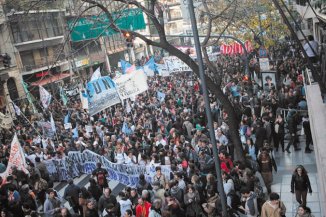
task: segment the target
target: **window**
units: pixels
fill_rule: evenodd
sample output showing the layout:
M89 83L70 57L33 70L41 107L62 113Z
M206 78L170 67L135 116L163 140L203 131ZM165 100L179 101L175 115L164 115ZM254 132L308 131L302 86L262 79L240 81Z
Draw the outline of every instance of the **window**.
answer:
M24 69L28 70L32 70L35 65L33 53L33 51L24 51L20 52L20 55L22 63Z

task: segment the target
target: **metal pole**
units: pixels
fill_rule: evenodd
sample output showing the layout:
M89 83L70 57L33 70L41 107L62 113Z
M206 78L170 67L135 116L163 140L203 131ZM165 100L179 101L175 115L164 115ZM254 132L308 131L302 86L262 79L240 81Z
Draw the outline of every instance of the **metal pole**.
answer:
M196 50L199 69L199 73L201 81L205 105L205 109L208 125L211 143L212 143L213 149L215 167L217 175L217 189L219 193L221 198L222 212L222 216L227 216L227 210L226 197L224 191L223 182L221 174L220 162L219 161L217 146L214 130L211 112L209 99L206 84L204 72L204 65L201 50L198 32L193 3L193 0L188 0L188 8L190 16L191 24L194 37L194 41Z

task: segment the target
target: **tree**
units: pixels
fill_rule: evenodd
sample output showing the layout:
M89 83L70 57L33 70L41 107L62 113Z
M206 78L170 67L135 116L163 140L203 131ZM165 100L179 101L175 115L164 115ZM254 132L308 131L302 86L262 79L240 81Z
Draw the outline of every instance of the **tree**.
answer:
M199 68L197 63L191 58L189 56L170 44L167 40L167 36L164 29L163 8L162 4L156 0L152 0L149 2L147 7L138 1L134 0L114 0L113 1L130 6L140 8L147 16L150 20L157 31L159 41L154 41L147 37L137 32L119 29L113 21L108 25L117 32L123 33L128 32L133 36L141 39L149 45L159 47L165 50L171 54L177 57L187 64L199 78ZM207 72L205 76L206 81L209 91L217 97L222 104L224 108L228 113L229 120L230 136L235 148L234 155L236 160L244 161L244 158L242 146L239 135L239 125L240 121L231 102L225 94L223 93L221 85L221 77L209 77ZM95 6L99 8L107 15L108 19L112 21L112 15L106 6L102 2L93 0L80 0L89 3L91 7ZM208 28L207 35L203 44L204 50L204 54L207 60L209 71L214 72L209 74L219 74L216 67L208 61L207 53L205 47L209 41L211 33L211 28ZM215 17L208 16L208 27L212 27L212 22Z

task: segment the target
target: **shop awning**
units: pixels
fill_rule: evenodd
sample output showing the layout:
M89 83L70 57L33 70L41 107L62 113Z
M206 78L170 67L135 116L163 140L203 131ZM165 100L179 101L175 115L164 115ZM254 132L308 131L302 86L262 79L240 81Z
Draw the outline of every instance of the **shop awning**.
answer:
M51 76L47 78L43 78L38 81L32 83L31 85L36 86L41 86L61 80L70 76L70 74L68 73L59 73L61 74Z

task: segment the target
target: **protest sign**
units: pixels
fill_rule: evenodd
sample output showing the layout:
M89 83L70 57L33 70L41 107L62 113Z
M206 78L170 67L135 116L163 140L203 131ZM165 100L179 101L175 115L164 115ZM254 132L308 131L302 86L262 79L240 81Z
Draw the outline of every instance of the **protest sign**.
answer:
M85 127L87 133L93 132L93 127L88 125L86 126Z
M15 134L13 139L11 143L10 153L6 171L4 173L0 174L3 178L11 174L12 167L15 166L18 170L22 170L25 174L29 174L28 170L27 169L27 165L23 150L20 144L16 134Z
M117 91L113 82L110 77L106 76L105 76L96 80L88 82L87 85L88 106L89 114L92 116L105 109L120 102L121 102Z
M170 73L176 72L191 71L190 67L187 65L181 60L178 57L174 56L167 56L169 57L164 57L163 59L166 66L166 67Z
M70 123L65 123L64 125L64 129L68 130L66 129L72 129L72 124Z
M38 126L42 128L43 134L46 138L53 138L55 134L55 132L53 130L52 126L50 122L46 122L40 121L38 122Z
M269 59L267 58L259 58L259 63L261 72L262 71L269 71L270 69Z
M78 95L79 91L79 89L77 85L76 85L72 87L68 87L63 89L65 93L66 96L70 97Z
M6 129L10 129L12 125L12 121L13 122L11 117L0 112L0 127Z
M147 78L147 77L143 71L144 70L137 70L130 74L126 74L114 80L115 84L117 85L117 89L121 100L127 99L146 91L148 89Z

